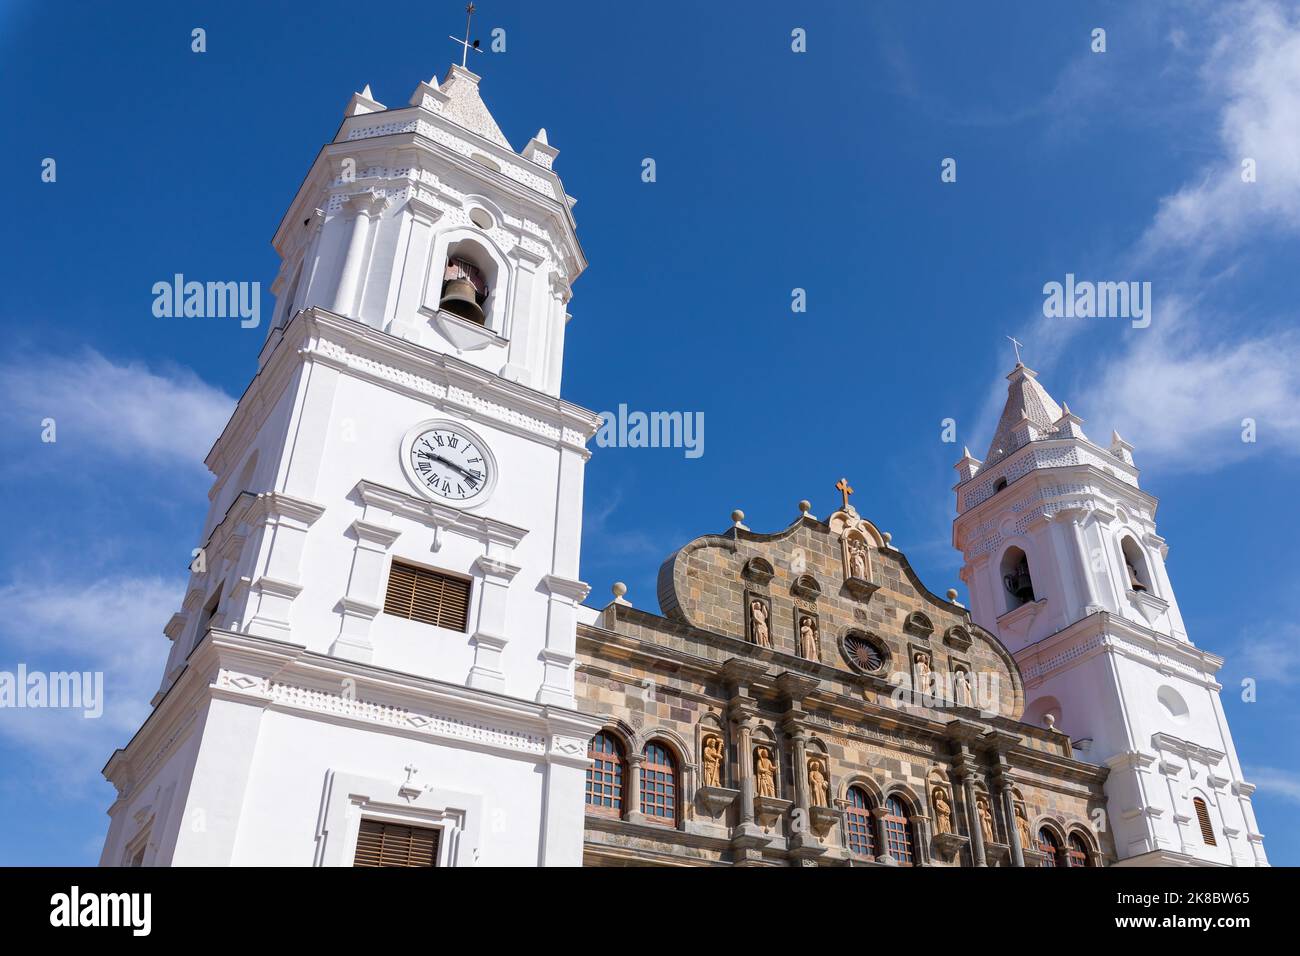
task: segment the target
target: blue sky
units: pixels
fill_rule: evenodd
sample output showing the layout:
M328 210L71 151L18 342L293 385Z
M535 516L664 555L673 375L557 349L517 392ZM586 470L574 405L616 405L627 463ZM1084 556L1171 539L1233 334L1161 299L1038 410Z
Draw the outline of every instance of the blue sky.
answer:
M1160 498L1159 530L1170 542L1169 569L1194 643L1226 656L1224 700L1274 863L1298 862L1300 630L1289 607L1300 583L1292 505L1300 446L1300 355L1295 308L1300 189L1300 10L1287 3L936 3L708 4L512 3L482 0L477 35L504 28L507 51L474 57L485 100L515 148L546 126L591 265L573 290L563 395L590 408L703 411L706 450L598 449L588 468L583 574L600 602L619 578L635 604L654 608L654 574L665 555L697 534L721 530L736 506L756 531L784 528L806 496L824 516L841 474L852 480L857 508L894 536L933 591L958 586L951 486L962 443L983 457L1003 395L1013 333L1052 395L1069 403L1099 443L1116 427L1134 445L1144 487ZM369 83L380 102L404 103L419 80L445 73L464 14L460 2L421 3L375 20L349 3L11 3L0 12L0 69L10 92L1 167L9 184L0 299L0 473L7 509L0 544L0 668L104 670L109 700L99 721L48 711L0 711L0 864L95 862L112 793L98 771L144 716L168 648L160 629L178 605L207 504L203 456L250 378L264 333L228 320L154 318L151 285L171 277L272 282L278 264L268 241L320 145L332 137L350 95ZM1154 322L1144 330L1117 319L1043 319L1042 285L1065 277L1153 282ZM1258 679L1258 702L1240 701L1241 678ZM208 52L190 52L192 28L207 29ZM1107 29L1106 53L1090 52L1092 28ZM939 181L943 158L957 159L957 182ZM807 289L807 312L790 311L793 288ZM40 442L43 418L57 420L57 442ZM1257 419L1258 441L1240 441L1244 417ZM1240 182L1244 157L1257 160L1257 182ZM807 30L807 53L791 52L793 28ZM43 158L57 160L57 182L40 181ZM957 445L940 440L946 417L957 420ZM656 160L657 182L641 182L643 158Z

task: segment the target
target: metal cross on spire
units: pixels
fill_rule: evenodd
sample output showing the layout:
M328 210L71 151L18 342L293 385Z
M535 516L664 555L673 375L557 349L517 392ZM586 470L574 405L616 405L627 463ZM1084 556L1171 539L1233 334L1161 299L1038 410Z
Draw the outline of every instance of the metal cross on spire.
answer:
M462 67L467 67L467 56L470 49L480 53L484 52L480 47L480 40L470 40L470 26L473 13L477 11L474 5L471 1L466 7L467 19L465 37L463 40L449 35L449 39L463 47L462 54Z
M1023 343L1021 343L1011 335L1006 337L1013 343L1016 359L1016 365L1019 366L1023 364L1021 360L1019 349L1023 347Z

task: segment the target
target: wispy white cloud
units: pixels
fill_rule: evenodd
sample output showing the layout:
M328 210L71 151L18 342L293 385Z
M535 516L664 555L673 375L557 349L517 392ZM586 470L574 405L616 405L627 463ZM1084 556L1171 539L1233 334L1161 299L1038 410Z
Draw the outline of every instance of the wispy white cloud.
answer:
M1300 453L1300 339L1294 316L1272 316L1268 322L1250 321L1239 311L1229 316L1206 304L1210 290L1248 302L1251 294L1237 268L1248 244L1259 239L1293 239L1300 226L1300 59L1300 12L1271 0L1246 0L1207 10L1219 39L1201 52L1200 82L1217 126L1217 148L1200 168L1156 203L1150 223L1131 248L1118 250L1100 266L1106 278L1121 280L1155 277L1154 319L1147 329L1129 329L1125 320L1059 320L1035 316L1027 322L1035 366L1048 371L1079 359L1078 337L1107 321L1120 341L1102 351L1082 393L1064 396L1087 420L1093 438L1104 443L1113 427L1135 444L1140 465L1158 464L1189 470L1213 470L1260 452ZM1005 394L999 385L981 410L979 433L989 433ZM1253 444L1242 442L1242 420L1255 419L1259 440ZM1242 182L1242 159L1256 160L1256 182ZM1179 58L1188 52L1185 32L1171 44Z
M1158 307L1159 313L1151 327L1133 336L1129 350L1105 365L1087 401L1090 421L1117 430L1137 447L1142 463L1157 462L1176 465L1184 470L1213 470L1252 455L1277 451L1300 455L1300 333L1284 330L1268 335L1220 338L1194 305L1172 296ZM1251 441L1243 440L1246 419L1252 420ZM1108 441L1108 431L1091 437Z
M1247 779L1258 787L1260 793L1279 797L1291 802L1300 803L1300 774L1290 771L1271 767L1260 766L1246 768Z
M1272 682L1290 685L1300 683L1300 625L1283 624L1258 627L1243 635L1231 658L1231 669L1234 675L1252 678L1259 682Z
M71 442L91 452L118 460L139 460L186 469L202 468L203 460L234 408L234 399L183 367L152 370L138 361L119 365L95 351L89 349L75 356L37 354L16 357L0 365L0 415L16 433L25 429L34 443L40 440L43 419L54 418L58 443Z
M1221 8L1217 20L1224 30L1201 70L1205 86L1224 98L1220 114L1221 155L1175 192L1161 200L1157 214L1140 243L1139 254L1144 259L1163 256L1174 250L1200 257L1255 236L1273 226L1290 232L1300 229L1300 152L1295 148L1300 130L1300 10L1268 0L1250 0ZM1242 162L1249 159L1255 162L1255 182L1243 182Z
M148 712L148 703L159 683L168 647L161 629L177 606L185 583L154 577L119 577L90 582L16 582L0 587L0 669L13 672L21 662L31 671L103 672L104 678L103 715L89 720L80 711L49 709L0 709L0 736L7 744L37 755L66 782L89 787L114 749L125 744Z

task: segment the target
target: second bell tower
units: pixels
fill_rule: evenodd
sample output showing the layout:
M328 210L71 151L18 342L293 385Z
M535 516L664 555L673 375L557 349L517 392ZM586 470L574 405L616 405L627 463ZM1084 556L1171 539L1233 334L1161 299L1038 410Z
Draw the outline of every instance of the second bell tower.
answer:
M1195 647L1188 636L1165 564L1168 546L1155 527L1156 499L1141 488L1131 446L1115 432L1107 448L1093 443L1082 430L1083 420L1051 397L1031 370L1018 362L1010 374L1007 400L983 462L966 451L959 462L954 543L965 557L961 575L969 588L974 620L997 635L1015 656L1026 682L1026 721L1053 726L1072 737L1078 757L1108 766L1108 816L1120 860L1142 865L1268 865L1250 799L1254 788L1243 776L1222 706L1216 676L1224 659Z

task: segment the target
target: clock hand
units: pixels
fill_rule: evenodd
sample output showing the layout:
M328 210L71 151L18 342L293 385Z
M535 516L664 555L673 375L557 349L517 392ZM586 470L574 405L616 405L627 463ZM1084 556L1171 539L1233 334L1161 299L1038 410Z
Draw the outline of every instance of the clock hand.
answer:
M419 455L436 460L445 464L461 473L465 480L472 488L477 484L480 479L477 475L473 475L464 467L455 463L448 459L435 453L423 452L417 452Z

